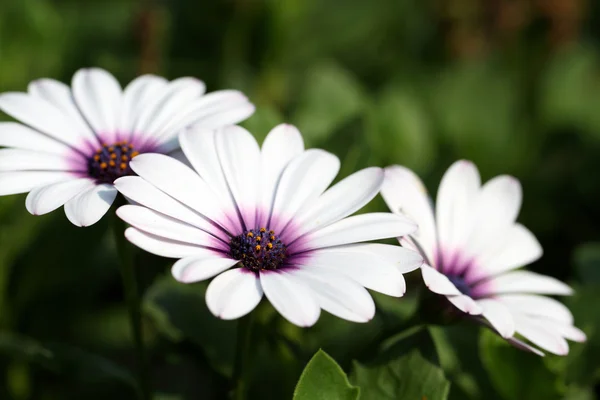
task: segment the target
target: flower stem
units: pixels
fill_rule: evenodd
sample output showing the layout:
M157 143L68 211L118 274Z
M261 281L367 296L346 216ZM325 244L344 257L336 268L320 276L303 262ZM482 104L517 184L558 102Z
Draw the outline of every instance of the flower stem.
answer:
M134 264L133 250L131 246L125 239L124 232L126 227L124 222L114 215L113 232L116 243L117 251L120 261L120 269L126 301L128 306L130 321L135 347L138 372L138 377L141 400L151 400L151 394L149 374L149 366L143 340L142 327L141 298L139 293ZM118 199L116 203L120 203Z
M235 400L245 400L247 397L248 386L247 375L250 355L251 345L252 328L254 316L253 317L254 311L238 320L236 346L236 355L232 379L234 386L234 390L232 398Z

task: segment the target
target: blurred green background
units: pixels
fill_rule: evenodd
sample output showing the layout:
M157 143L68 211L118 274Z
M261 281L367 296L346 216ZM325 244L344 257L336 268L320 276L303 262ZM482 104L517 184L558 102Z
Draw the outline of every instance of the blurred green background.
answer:
M78 68L96 65L110 70L124 85L140 73L156 73L172 78L191 74L205 81L209 90L232 88L243 90L257 106L257 113L243 124L261 140L272 126L285 121L298 125L309 147L324 147L342 158L341 177L369 165L403 164L416 170L433 193L443 172L457 158L471 159L478 165L484 179L503 173L515 174L524 185L524 203L520 220L538 236L546 254L530 268L562 279L575 286L578 294L566 300L589 339L587 345L572 344L569 357L537 357L517 351L474 326L432 327L419 342L425 352L433 351L449 383L451 399L594 399L600 392L600 151L600 2L591 0L266 0L197 1L189 0L0 0L0 91L25 91L28 81L47 76L67 82ZM72 227L60 210L38 218L26 213L23 196L0 197L0 399L133 399L133 351L108 217L87 230ZM227 398L235 338L235 322L219 321L210 315L203 301L204 284L186 286L174 283L168 274L169 261L138 252L137 258L145 299L145 332L151 352L153 384L160 400ZM305 331L287 324L267 307L260 309L260 327L255 336L260 355L254 364L252 394L259 399L291 399L292 390L308 358L321 346L350 372L353 359L369 359L367 344L383 329L401 325L414 310L414 297L399 300L377 296L379 313L369 325L355 325L324 315L316 326ZM385 210L379 198L368 209Z

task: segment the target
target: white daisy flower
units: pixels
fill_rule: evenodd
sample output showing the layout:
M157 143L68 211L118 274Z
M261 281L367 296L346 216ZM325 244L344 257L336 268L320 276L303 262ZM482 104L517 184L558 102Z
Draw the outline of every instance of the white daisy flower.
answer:
M129 165L130 160L140 154L148 152L173 154L178 148L177 133L194 123L210 129L241 121L253 113L254 107L239 91L227 90L205 94L205 83L194 78L181 78L170 82L158 76L148 75L138 77L123 90L112 75L101 69L81 69L74 75L71 88L60 82L49 79L41 79L30 83L27 93L4 93L0 95L0 110L21 122L0 122L0 147L7 147L0 150L0 196L28 192L26 206L30 213L37 215L48 213L64 205L67 218L76 226L88 226L97 222L109 209L117 193L113 185L115 179L133 173Z
M120 207L116 213L131 226L124 234L130 241L144 250L164 257L179 258L172 268L172 274L178 280L185 283L201 281L216 276L209 285L206 294L207 305L214 315L224 319L235 319L248 313L256 307L264 294L281 315L294 324L307 327L316 323L322 309L343 319L359 322L369 321L375 313L375 306L367 288L399 298L406 291L402 273L417 269L423 261L420 254L398 246L362 242L410 234L417 226L405 217L388 213L372 213L348 217L377 196L384 177L383 169L367 168L352 175L326 190L338 173L340 164L338 157L319 149L304 150L302 137L295 127L281 124L270 132L261 149L252 135L241 127L233 126L210 132L188 131L180 135L181 146L193 169L172 158L157 154L140 155L130 163L137 176L119 178L115 183L118 190L136 204Z
M516 333L540 348L559 355L567 355L569 348L566 340L586 341L585 333L573 326L573 316L563 304L544 295L570 295L572 291L570 287L554 278L527 271L514 270L541 258L542 248L533 234L516 220L521 205L522 193L519 181L511 176L497 176L481 186L479 173L475 165L467 161L458 161L449 168L443 178L438 191L435 215L423 184L413 172L401 166L386 167L382 194L389 208L395 213L408 216L418 223L418 231L400 239L401 245L420 252L426 261L421 269L424 282L431 291L444 296L458 309L490 327L517 347L543 355L538 349L514 337Z

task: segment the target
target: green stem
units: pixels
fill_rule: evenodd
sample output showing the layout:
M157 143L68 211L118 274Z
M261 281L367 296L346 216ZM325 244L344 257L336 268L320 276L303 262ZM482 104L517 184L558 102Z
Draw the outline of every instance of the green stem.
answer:
M247 375L250 355L253 318L254 311L249 313L249 314L239 319L237 328L236 351L236 355L232 380L234 385L233 400L245 400L247 397L248 386Z
M133 249L129 243L125 239L124 232L126 227L124 222L114 215L113 232L120 261L120 269L124 290L126 300L128 307L131 327L135 346L140 394L142 400L152 400L149 375L149 366L143 340L142 327L141 298L139 293L134 264Z

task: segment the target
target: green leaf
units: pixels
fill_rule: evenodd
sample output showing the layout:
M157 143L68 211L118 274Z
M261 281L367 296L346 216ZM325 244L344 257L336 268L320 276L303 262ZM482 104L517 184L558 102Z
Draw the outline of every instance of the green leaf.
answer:
M221 373L225 375L231 375L235 349L236 322L221 320L212 315L206 306L205 297L206 283L186 285L175 281L169 276L158 280L147 290L144 300L144 309L153 321L157 329L165 336L176 342L186 338L201 348L212 366Z
M600 243L587 243L579 246L576 250L574 256L574 263L578 274L582 281L588 284L596 284L600 283Z
M450 382L445 378L443 370L423 357L418 349L414 349L407 354L383 364L368 366L355 362L354 369L350 380L361 388L361 400L410 399L445 400L449 396Z
M303 134L306 143L313 143L318 140L326 139L345 123L359 114L364 107L363 93L357 81L349 72L334 64L324 64L311 69L307 75L300 101L298 108L292 119Z
M505 399L557 399L561 397L557 387L560 379L547 368L542 357L514 348L500 337L487 329L482 329L480 339L480 354L484 365L497 392Z
M323 351L319 350L307 365L302 374L294 392L293 400L343 400L358 399L360 390L350 384L346 375L339 365L335 361Z

